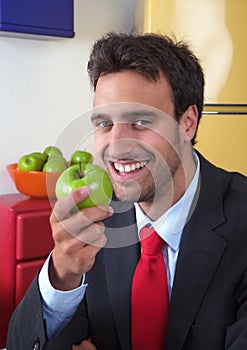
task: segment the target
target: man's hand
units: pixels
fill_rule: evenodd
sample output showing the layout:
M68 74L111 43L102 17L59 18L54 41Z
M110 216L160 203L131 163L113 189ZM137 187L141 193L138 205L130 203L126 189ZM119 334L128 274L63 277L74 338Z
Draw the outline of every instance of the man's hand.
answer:
M97 350L95 346L90 342L86 340L85 339L82 343L77 346L75 345L72 346L72 350Z
M76 211L74 209L76 204L86 198L89 194L89 188L83 187L63 198L57 201L53 209L50 220L55 245L49 269L49 275L52 286L56 289L67 291L76 288L80 285L83 274L91 269L94 264L96 255L106 243L106 237L104 233L105 228L102 220L112 215L113 211L112 208L107 206L87 208Z

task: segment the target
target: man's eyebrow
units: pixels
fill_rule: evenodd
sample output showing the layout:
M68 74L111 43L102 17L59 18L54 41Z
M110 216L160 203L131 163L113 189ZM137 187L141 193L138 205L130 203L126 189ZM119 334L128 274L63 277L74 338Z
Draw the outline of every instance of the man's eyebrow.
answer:
M128 120L129 120L134 117L144 116L157 117L158 115L159 114L155 111L148 110L144 109L146 110L138 110L128 111L121 113L121 118ZM112 118L110 114L100 113L92 113L91 118L91 122L102 119L110 119Z
M146 116L155 117L159 114L155 111L150 110L146 109L142 110L136 110L124 112L122 115L123 118L128 119L132 117Z
M91 118L91 122L93 122L97 120L102 119L109 118L110 116L106 114L100 113L92 113Z

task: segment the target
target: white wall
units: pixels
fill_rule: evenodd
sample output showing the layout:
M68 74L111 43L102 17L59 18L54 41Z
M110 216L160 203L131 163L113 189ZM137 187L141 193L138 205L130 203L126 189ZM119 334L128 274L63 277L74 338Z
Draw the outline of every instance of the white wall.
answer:
M42 151L47 145L54 144L65 128L75 119L91 108L92 104L92 92L86 70L88 56L94 40L109 30L130 31L134 29L134 15L136 0L74 0L75 14L75 37L71 39L56 39L46 40L35 38L17 38L0 36L0 163L0 194L17 192L6 170L6 164L17 162L21 155L34 151ZM90 129L90 124L86 122L83 128L86 135Z

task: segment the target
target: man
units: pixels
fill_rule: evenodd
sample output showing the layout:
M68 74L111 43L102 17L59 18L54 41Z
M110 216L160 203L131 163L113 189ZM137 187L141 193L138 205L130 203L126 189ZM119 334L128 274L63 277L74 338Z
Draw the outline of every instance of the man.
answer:
M247 259L246 254L247 232L247 179L239 174L226 172L212 165L193 149L194 142L203 104L204 76L198 60L184 43L175 43L170 38L149 34L144 36L110 33L95 43L88 65L88 72L95 91L92 121L95 132L95 144L98 155L111 177L115 195L110 206L84 209L78 212L72 211L76 203L89 195L88 187L82 188L56 203L50 219L55 245L54 250L12 317L8 337L8 350L49 349L96 349L114 350L147 349L136 336L139 326L133 319L135 307L134 282L141 250L139 239L142 229L151 226L162 240L162 254L165 270L161 290L166 284L169 301L169 312L164 318L162 346L149 345L149 349L184 350L247 349ZM136 317L149 333L146 341L156 342L156 336L151 337L159 326L150 322L146 327L148 305L142 305L142 310ZM153 283L151 278L151 283L145 283L138 302ZM156 298L157 286L150 301L151 311Z

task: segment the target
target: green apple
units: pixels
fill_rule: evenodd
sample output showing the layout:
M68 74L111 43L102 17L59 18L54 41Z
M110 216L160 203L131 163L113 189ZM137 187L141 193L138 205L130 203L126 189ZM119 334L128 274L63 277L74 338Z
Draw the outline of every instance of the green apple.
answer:
M72 155L70 164L72 165L81 163L82 164L86 164L91 163L93 162L93 158L92 154L84 150L76 150Z
M53 160L57 160L57 162L62 162L66 165L66 169L69 165L66 159L61 155L53 155L50 157L48 157L47 161Z
M48 156L45 154L41 152L33 152L29 154L31 155L29 156L34 156L40 159L42 163L42 168L44 164L47 160Z
M49 157L47 161L44 165L42 169L43 172L62 172L66 169L68 168L68 164L64 157L62 156L56 156L52 157Z
M46 155L48 156L46 157L50 157L58 155L63 155L62 151L57 147L55 146L49 146L45 148L43 152Z
M58 199L63 198L74 190L81 187L85 186L89 187L91 191L89 196L85 199L77 204L77 206L79 209L101 205L108 205L111 199L112 195L112 185L110 179L108 175L103 168L93 164L78 164L70 166L69 168L62 172L57 181L56 186L56 195Z
M19 170L32 171L40 171L42 167L42 163L41 159L34 156L28 154L21 157L18 162L18 168Z

